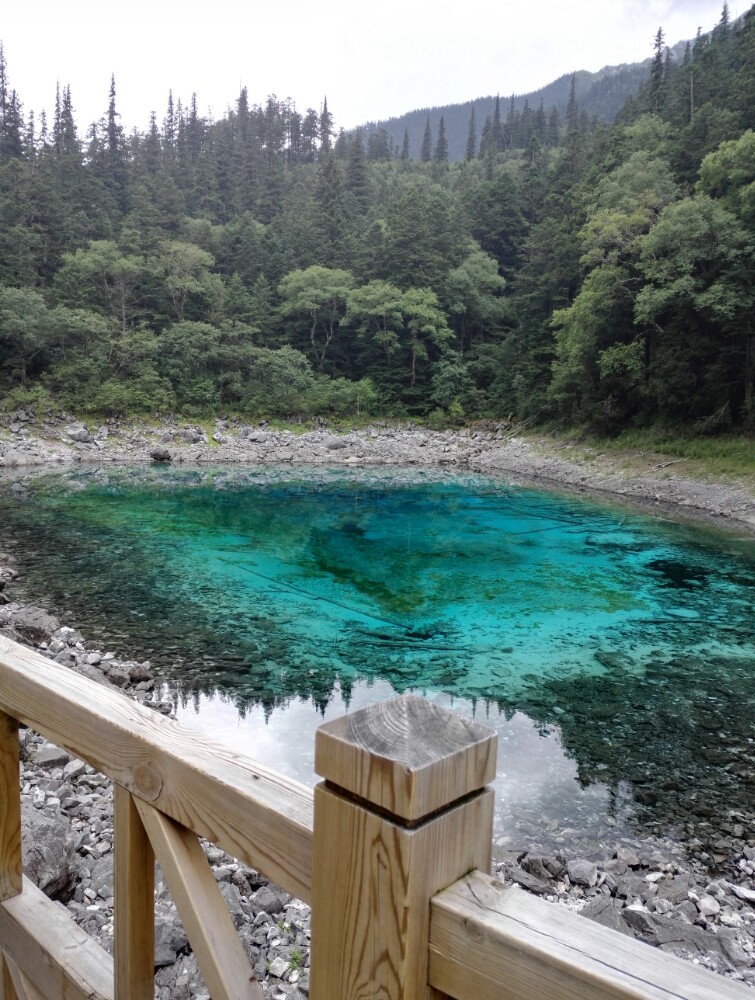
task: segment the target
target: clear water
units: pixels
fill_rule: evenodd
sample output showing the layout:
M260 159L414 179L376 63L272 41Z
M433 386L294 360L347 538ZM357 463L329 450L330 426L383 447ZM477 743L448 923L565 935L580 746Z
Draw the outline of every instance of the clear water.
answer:
M21 564L23 597L45 604L108 648L151 659L183 720L305 781L312 781L313 730L322 720L398 692L414 689L496 727L500 738L496 839L499 847L556 849L563 841L594 855L627 836L651 842L670 835L713 865L724 862L732 835L749 834L755 810L755 546L752 541L483 478L403 471L193 470L142 468L35 476L0 490L0 549L11 548Z

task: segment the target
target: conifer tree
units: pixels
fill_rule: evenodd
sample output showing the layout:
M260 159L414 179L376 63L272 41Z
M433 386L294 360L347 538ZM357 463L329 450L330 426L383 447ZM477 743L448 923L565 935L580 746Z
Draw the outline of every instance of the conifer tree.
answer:
M497 93L495 100L492 120L490 140L495 151L502 151L505 145L504 133L501 116L500 105L500 97Z
M654 54L648 81L648 98L647 103L650 111L658 112L661 101L661 95L664 79L664 37L663 30L660 26L654 39Z
M354 195L361 211L365 209L369 200L369 179L368 166L364 146L362 128L356 130L351 143L346 171L346 188Z
M125 144L123 130L119 120L120 116L116 109L116 90L114 74L111 79L105 130L105 141L104 158L105 174L104 178L105 184L112 194L115 205L122 213L126 210L127 169ZM67 131L70 109L70 87L64 93L60 130ZM69 119L73 123L72 112Z
M426 163L431 161L432 145L432 137L429 114L427 119L420 152L420 161Z
M176 136L176 119L172 91L171 89L168 96L168 103L165 117L163 121L163 136L164 148L171 158L175 150Z
M433 158L435 163L447 163L448 159L448 145L445 133L444 117L441 115L438 130L438 135Z
M572 72L569 94L566 109L566 126L568 131L576 131L578 128L578 105L576 95L576 74Z
M332 147L333 123L333 117L328 108L327 98L325 96L319 122L320 152L322 154L328 153Z
M409 137L408 128L405 128L400 158L403 161L408 161L410 157Z
M468 132L465 154L465 160L470 161L474 158L476 151L477 143L475 107L472 103Z

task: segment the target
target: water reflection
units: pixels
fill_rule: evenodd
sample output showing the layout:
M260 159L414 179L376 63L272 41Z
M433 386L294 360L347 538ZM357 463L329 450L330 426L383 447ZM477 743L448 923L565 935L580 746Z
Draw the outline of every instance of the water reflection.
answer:
M557 852L565 843L587 856L605 856L621 839L634 834L632 795L625 788L621 803L603 781L580 784L576 762L564 751L558 726L544 726L519 711L509 716L494 705L482 706L438 692L422 691L424 696L444 707L476 719L498 733L498 767L493 785L496 795L494 854L530 849L537 843L542 851ZM303 784L312 785L320 779L314 773L314 732L319 724L396 696L395 688L383 681L357 683L351 687L346 701L337 683L327 706L320 712L310 700L295 699L267 714L262 706L252 707L241 717L232 701L218 693L183 697L166 685L163 694L173 699L177 717L184 725L225 744L235 751L261 761Z

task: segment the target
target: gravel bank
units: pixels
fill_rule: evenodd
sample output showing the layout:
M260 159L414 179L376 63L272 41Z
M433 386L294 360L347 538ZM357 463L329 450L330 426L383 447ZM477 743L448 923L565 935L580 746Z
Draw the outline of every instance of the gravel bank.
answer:
M637 475L623 470L606 456L590 464L566 458L562 449L557 455L551 439L529 440L514 436L507 427L436 432L412 427L374 426L340 435L322 427L297 433L219 419L211 429L167 419L156 426L112 421L90 429L63 416L37 424L23 409L0 420L0 469L22 470L31 466L50 465L125 463L158 461L193 464L306 464L351 467L385 465L448 467L498 476L524 483L542 484L584 494L611 496L663 514L724 524L755 535L755 494L723 483L683 477L678 463L665 464Z

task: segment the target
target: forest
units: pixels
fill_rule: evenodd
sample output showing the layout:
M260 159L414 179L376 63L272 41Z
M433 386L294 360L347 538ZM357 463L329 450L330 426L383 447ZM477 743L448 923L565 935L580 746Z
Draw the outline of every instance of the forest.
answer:
M673 60L659 28L647 77L610 124L580 110L573 84L566 110L498 100L482 121L472 105L464 158L450 163L443 121L425 129L420 150L395 143L384 130L337 130L329 104L302 112L274 95L255 105L243 88L229 111L216 121L198 114L196 95L185 104L168 94L164 118L153 113L147 132L124 132L113 80L103 118L80 132L70 87L60 88L51 121L27 111L12 84L12 54L0 51L0 406L64 407L83 416L177 413L192 417L221 413L257 417L408 417L445 425L486 418L587 428L608 435L629 427L672 427L704 432L755 427L755 7L732 23L725 3L719 23Z

